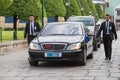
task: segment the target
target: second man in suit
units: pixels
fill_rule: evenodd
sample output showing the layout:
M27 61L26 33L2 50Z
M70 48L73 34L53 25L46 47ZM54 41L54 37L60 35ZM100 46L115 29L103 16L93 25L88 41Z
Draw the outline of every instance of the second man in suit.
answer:
M37 35L39 31L40 33L40 27L38 23L34 21L34 17L35 16L31 15L29 17L29 22L27 23L26 24L24 36L25 39L27 36L28 44L29 46L29 44Z
M110 16L111 15L107 14L106 13L105 20L101 25L100 28L96 37L100 36L102 30L103 32L103 39L105 54L105 58L106 56L105 60L111 60L112 50L112 40L115 40L113 39L117 40L117 35L115 27L115 24L111 21L110 20Z

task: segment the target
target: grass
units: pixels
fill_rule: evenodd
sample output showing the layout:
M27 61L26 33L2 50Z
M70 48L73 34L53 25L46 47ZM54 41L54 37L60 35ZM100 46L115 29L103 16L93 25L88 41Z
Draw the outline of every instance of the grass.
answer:
M2 31L2 42L11 41L13 40L13 31ZM24 31L17 31L17 36L18 40L23 40L24 38ZM1 37L1 32L0 34L0 39ZM1 38L0 40L1 42Z

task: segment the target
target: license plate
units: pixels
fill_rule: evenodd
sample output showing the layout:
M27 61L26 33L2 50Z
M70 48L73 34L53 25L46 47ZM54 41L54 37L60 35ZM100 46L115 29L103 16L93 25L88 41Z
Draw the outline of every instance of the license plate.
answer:
M58 52L48 52L43 55L46 57L62 57L62 54Z

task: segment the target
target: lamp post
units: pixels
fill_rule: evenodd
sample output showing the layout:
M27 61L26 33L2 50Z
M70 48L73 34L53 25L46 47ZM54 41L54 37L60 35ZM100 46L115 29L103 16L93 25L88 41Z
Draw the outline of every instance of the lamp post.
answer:
M42 29L44 26L44 0L42 0Z
M68 17L68 9L70 5L70 0L66 0L66 21Z
M84 16L84 12L83 14L84 11L84 7L82 5L81 10L82 16Z

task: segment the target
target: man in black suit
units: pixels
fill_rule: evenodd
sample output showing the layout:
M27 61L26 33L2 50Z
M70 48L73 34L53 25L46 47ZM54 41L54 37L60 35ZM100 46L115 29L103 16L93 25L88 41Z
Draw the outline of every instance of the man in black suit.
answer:
M112 48L112 40L114 40L114 37L116 41L117 39L117 35L115 27L115 24L111 21L110 20L110 15L108 14L107 13L105 19L107 20L105 21L101 24L100 28L96 37L100 36L102 30L103 32L103 41L104 45L105 55L106 56L105 60L111 60Z
M40 33L40 27L38 23L34 21L34 17L35 16L31 15L29 17L29 22L27 23L26 24L24 36L25 39L27 36L28 44L29 46L29 44L37 35L39 31Z

